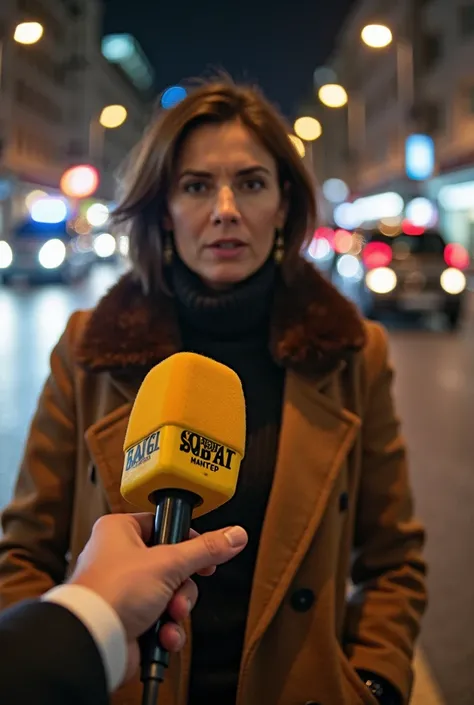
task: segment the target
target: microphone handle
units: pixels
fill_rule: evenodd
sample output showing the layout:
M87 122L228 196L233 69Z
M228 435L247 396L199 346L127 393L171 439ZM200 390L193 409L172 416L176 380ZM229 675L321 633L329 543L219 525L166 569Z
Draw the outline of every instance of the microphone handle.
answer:
M156 505L154 528L151 545L175 544L188 539L191 525L192 511L201 498L187 490L159 490L151 497L151 501ZM141 680L144 685L142 701L142 705L156 705L157 701L159 685L164 680L164 673L169 664L169 652L162 647L159 641L159 632L165 622L169 621L169 616L165 612L154 626L149 629L140 639L141 663Z

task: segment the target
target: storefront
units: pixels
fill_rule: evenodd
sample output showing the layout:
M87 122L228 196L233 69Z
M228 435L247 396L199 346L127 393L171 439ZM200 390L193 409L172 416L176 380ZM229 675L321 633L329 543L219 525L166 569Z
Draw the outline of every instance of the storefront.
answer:
M472 257L474 257L474 166L445 173L431 180L427 187L429 197L437 203L440 214L440 226L447 240L460 243L468 250Z

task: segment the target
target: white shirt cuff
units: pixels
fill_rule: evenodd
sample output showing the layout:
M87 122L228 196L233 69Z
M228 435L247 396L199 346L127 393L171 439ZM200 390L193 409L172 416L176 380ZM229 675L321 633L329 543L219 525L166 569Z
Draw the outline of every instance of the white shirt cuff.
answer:
M88 630L93 638L100 653L104 665L109 693L113 692L122 682L125 676L128 657L126 634L120 619L115 611L105 600L92 590L83 586L67 584L58 586L44 594L41 599L61 605L75 615L84 625Z

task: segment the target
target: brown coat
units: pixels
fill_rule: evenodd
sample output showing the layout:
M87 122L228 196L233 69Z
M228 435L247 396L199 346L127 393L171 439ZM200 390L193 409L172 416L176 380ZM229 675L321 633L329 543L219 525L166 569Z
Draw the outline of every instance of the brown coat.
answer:
M287 368L280 442L274 481L260 543L241 665L237 705L303 705L308 701L328 705L375 704L354 669L368 669L395 683L408 702L412 678L411 657L425 603L424 565L421 556L423 530L413 517L404 446L393 407L386 335L378 325L363 323L350 303L307 264L295 287L280 286L276 298L270 346L276 360ZM51 358L51 371L33 421L14 498L3 514L4 537L0 545L0 597L2 606L45 591L69 574L96 521L103 513L131 511L120 495L122 444L132 403L144 371L181 347L171 298L146 298L130 275L126 275L91 312L74 313ZM161 705L185 705L190 662L190 642L182 653L173 659L161 697ZM134 682L123 687L112 699L116 705L139 705L139 686Z

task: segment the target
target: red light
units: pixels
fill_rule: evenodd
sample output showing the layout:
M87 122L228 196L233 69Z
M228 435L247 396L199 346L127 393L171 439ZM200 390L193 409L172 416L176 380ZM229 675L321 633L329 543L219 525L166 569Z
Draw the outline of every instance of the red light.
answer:
M99 185L99 175L97 170L90 165L81 165L69 168L61 177L60 185L61 191L66 195L73 198L84 198L92 195L97 189Z
M462 245L455 243L450 243L445 247L444 256L445 261L448 266L462 270L467 269L470 263L470 258L468 252Z
M334 247L335 251L339 254L345 254L349 252L352 247L353 241L351 233L345 230L340 229L336 231L334 238Z
M367 269L373 269L381 267L387 267L392 260L393 255L391 247L387 244L382 242L373 242L368 244L363 248L362 257L363 261Z
M314 237L319 239L323 238L327 240L331 246L332 249L334 249L334 235L335 233L333 229L329 227L320 227L314 231Z
M404 220L402 224L402 230L404 234L414 236L419 236L425 234L425 228L415 225L408 220Z

